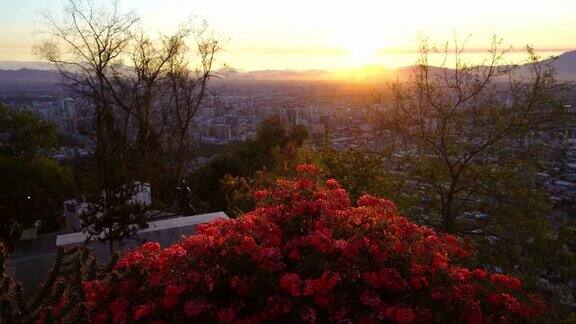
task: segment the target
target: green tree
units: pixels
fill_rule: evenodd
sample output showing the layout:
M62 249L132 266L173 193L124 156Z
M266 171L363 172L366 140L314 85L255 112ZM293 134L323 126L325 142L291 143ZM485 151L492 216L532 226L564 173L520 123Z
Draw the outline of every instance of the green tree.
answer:
M314 159L317 163L326 172L326 177L337 179L348 191L351 199L356 200L363 194L370 194L391 199L395 199L398 192L394 179L388 171L383 166L383 162L380 156L366 153L356 150L351 150L339 151L325 145L319 149L314 151Z
M71 170L67 167L62 166L53 160L44 158L27 161L5 158L0 158L0 196L0 212L4 220L12 221L18 223L22 226L30 226L38 220L44 220L48 226L54 228L61 220L62 202L72 193L73 181Z
M139 184L135 184L131 185L124 185L95 194L94 196L87 200L87 209L80 215L83 226L83 230L94 238L103 243L107 243L111 257L115 251L115 243L122 244L124 240L132 236L141 227L146 226L146 212L149 208L141 202L134 199L139 189Z
M57 134L57 128L53 123L42 120L31 112L25 111L18 111L13 109L9 109L0 104L0 154L14 158L25 159L30 159L50 152L58 147Z
M23 228L33 226L37 220L42 221L42 229L54 229L59 227L62 220L62 201L69 197L73 192L73 176L69 167L61 165L56 161L46 156L49 152L58 147L55 125L41 120L30 112L23 112L9 109L0 105L0 216L2 220L0 227L0 241L4 241L9 248L13 248Z
M195 203L203 209L222 209L227 207L226 190L223 190L223 182L227 179L226 175L234 177L250 177L257 171L264 169L275 169L277 163L281 163L275 156L276 152L290 151L295 147L302 144L307 135L299 126L291 130L287 130L278 116L274 116L261 123L254 139L243 142L231 144L225 148L223 153L219 154L191 175L189 183L193 184L192 189L196 199Z
M398 202L401 207L408 208L413 201L409 197L401 195L403 191L399 189L400 181L396 180L394 175L384 168L381 156L351 149L340 151L330 147L326 142L321 147L317 148L303 146L290 149L273 151L274 162L268 167L245 177L239 176L227 176L223 182L229 209L233 214L240 214L254 207L254 199L253 194L256 190L273 187L276 179L294 179L297 175L296 166L300 164L312 163L322 168L322 176L324 180L331 178L338 180L341 185L347 190L352 200L356 200L364 194L370 194L388 198Z
M309 133L307 129L304 125L297 125L291 129L289 135L288 135L291 141L298 146L299 146L303 145L304 141L309 137Z

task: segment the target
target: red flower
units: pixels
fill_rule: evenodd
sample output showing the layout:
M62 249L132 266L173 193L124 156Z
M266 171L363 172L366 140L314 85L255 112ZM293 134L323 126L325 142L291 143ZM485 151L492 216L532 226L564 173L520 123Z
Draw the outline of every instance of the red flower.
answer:
M91 281L89 282L84 282L83 284L86 300L87 307L90 309L95 307L103 301L107 300L109 297L109 288L107 283L96 281Z
M269 194L268 190L258 190L254 192L253 195L257 200L261 200L267 197Z
M396 323L410 323L414 322L416 318L413 312L410 308L395 306L386 306L384 309L384 317Z
M521 281L516 278L479 269L461 267L474 255L471 247L454 236L437 234L432 229L414 224L400 214L391 201L368 196L361 197L357 206L353 206L345 190L334 179L323 182L313 176L321 172L313 165L300 165L300 179L294 181L283 179L275 181L276 186L258 194L262 199L256 209L234 220L221 220L198 226L193 236L162 250L158 244L148 243L125 254L118 263L113 274L104 279L84 283L87 312L92 323L162 320L167 323L189 321L253 323L266 322L350 322L354 323L401 322L444 322L459 321L477 323L504 320L512 322L534 321L546 308L540 297L524 294ZM56 300L51 309L57 311L62 304Z
M491 275L490 280L495 284L501 285L510 289L514 289L518 290L522 288L522 283L519 279L512 277L500 274L495 274Z
M414 277L409 280L409 284L412 289L417 290L425 288L428 288L429 284L427 278L422 276L416 276L418 277Z
M311 280L306 280L304 291L304 295L308 296L313 295L325 295L330 293L341 280L340 274L336 273L324 272L320 278Z
M331 189L335 189L340 188L339 182L334 179L328 179L326 182L326 184L327 188Z
M300 189L304 189L304 190L313 188L314 184L313 183L310 179L306 179L306 178L298 181L298 188Z
M286 298L278 296L277 297L276 295L269 298L268 297L267 306L267 313L272 316L275 317L282 315L287 314L291 311L292 305L290 301Z
M452 277L458 281L467 281L470 277L472 275L471 271L465 268L453 268L452 271Z
M302 294L302 290L301 285L302 287L302 282L299 275L297 274L289 273L291 274L286 274L281 277L280 280L280 287L287 292L289 292L292 296L297 297L301 295Z
M92 323L98 324L103 323L108 323L110 319L110 317L109 312L102 310L100 310L92 314L91 319Z
M249 293L251 286L249 281L243 278L237 277L239 276L233 276L231 280L231 288L235 289L238 293L240 295L246 295Z
M433 258L432 269L437 270L442 270L447 268L448 264L448 258L445 254L437 252L438 253L434 253Z
M472 271L472 275L477 278L480 279L484 279L488 276L487 272L483 269L476 269Z
M186 286L182 285L170 285L166 288L165 292L164 297L162 301L162 305L166 308L171 309L178 305L180 295L186 290Z
M143 305L137 306L134 312L134 319L137 320L147 317L153 313L154 308L153 304L149 303Z
M487 303L492 307L497 307L502 303L502 299L500 295L495 293L491 293L493 294L489 294L486 298Z
M375 307L380 305L381 301L378 295L374 291L370 290L364 290L360 295L360 300L363 304L368 306Z
M320 170L316 165L312 164L301 164L297 166L297 171L300 173L308 174L313 175L320 173Z
M317 314L316 310L310 307L305 307L301 312L301 316L302 322L307 323L316 323L317 319Z
M333 251L332 234L330 230L325 228L314 231L309 238L310 244L320 251L324 253L329 253Z
M301 258L301 254L299 250L293 250L289 252L289 255L288 255L291 260L297 260Z
M128 299L122 297L113 301L111 305L110 304L110 308L112 315L112 321L116 323L122 323L126 322L129 312L128 313L129 307L129 303Z
M219 321L225 323L229 323L233 322L236 317L236 312L234 309L230 308L225 308L218 311L217 317Z
M393 292L397 292L407 288L407 284L405 280L401 277L400 273L395 269L387 268L383 268L378 272L367 272L362 275L365 281L373 288L384 288L388 290Z
M197 316L203 312L208 309L208 305L204 302L200 300L191 300L184 305L184 314L189 317L193 317Z

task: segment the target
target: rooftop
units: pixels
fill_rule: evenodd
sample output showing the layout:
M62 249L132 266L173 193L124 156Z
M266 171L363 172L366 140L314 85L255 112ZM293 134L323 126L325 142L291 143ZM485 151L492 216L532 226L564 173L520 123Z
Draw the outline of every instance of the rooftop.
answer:
M148 222L148 227L137 230L136 236L143 233L161 231L176 228L191 226L209 222L218 219L229 219L225 213L221 212L217 212L213 213L181 217L152 221ZM76 233L57 235L56 244L58 246L83 243L88 238L88 234L81 232L76 232Z

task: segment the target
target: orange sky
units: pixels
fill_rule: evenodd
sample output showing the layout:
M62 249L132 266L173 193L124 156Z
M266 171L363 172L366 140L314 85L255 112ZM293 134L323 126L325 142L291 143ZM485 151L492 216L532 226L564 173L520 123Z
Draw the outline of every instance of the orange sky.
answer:
M506 44L517 50L528 44L534 45L544 56L553 55L576 48L576 0L553 0L549 1L517 0L442 0L430 1L408 0L399 1L337 0L301 0L281 1L259 0L120 0L123 7L137 9L147 28L167 32L174 29L179 23L193 16L207 20L213 30L226 39L226 50L220 60L240 70L283 69L337 69L372 64L394 67L414 64L416 57L414 51L418 37L427 36L433 43L451 40L455 31L461 40L472 34L467 46L478 50L468 56L470 60L477 60L481 49L488 47L493 32L503 37ZM0 0L0 60L35 60L30 49L35 40L33 34L38 18L37 9L49 8L57 12L62 6L64 0ZM513 52L508 58L514 61L521 60L524 56Z

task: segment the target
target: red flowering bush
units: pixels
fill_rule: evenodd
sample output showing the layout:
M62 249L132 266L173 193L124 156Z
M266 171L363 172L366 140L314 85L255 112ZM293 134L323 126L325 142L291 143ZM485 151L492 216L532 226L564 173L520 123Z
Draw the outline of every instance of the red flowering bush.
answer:
M127 322L136 321L252 323L276 321L287 322L407 322L461 322L480 323L523 320L537 317L542 311L542 303L537 296L522 292L522 283L516 278L461 266L465 260L473 256L472 249L454 236L439 234L430 229L412 223L398 213L394 204L388 200L365 196L359 199L357 206L352 206L347 194L335 180L328 180L323 186L315 182L319 170L310 164L298 167L301 176L297 181L277 180L275 188L256 192L259 202L258 208L235 220L222 220L199 226L195 234L164 250L157 243L148 243L128 253L118 262L114 271L107 279L85 283L87 306L92 322Z

